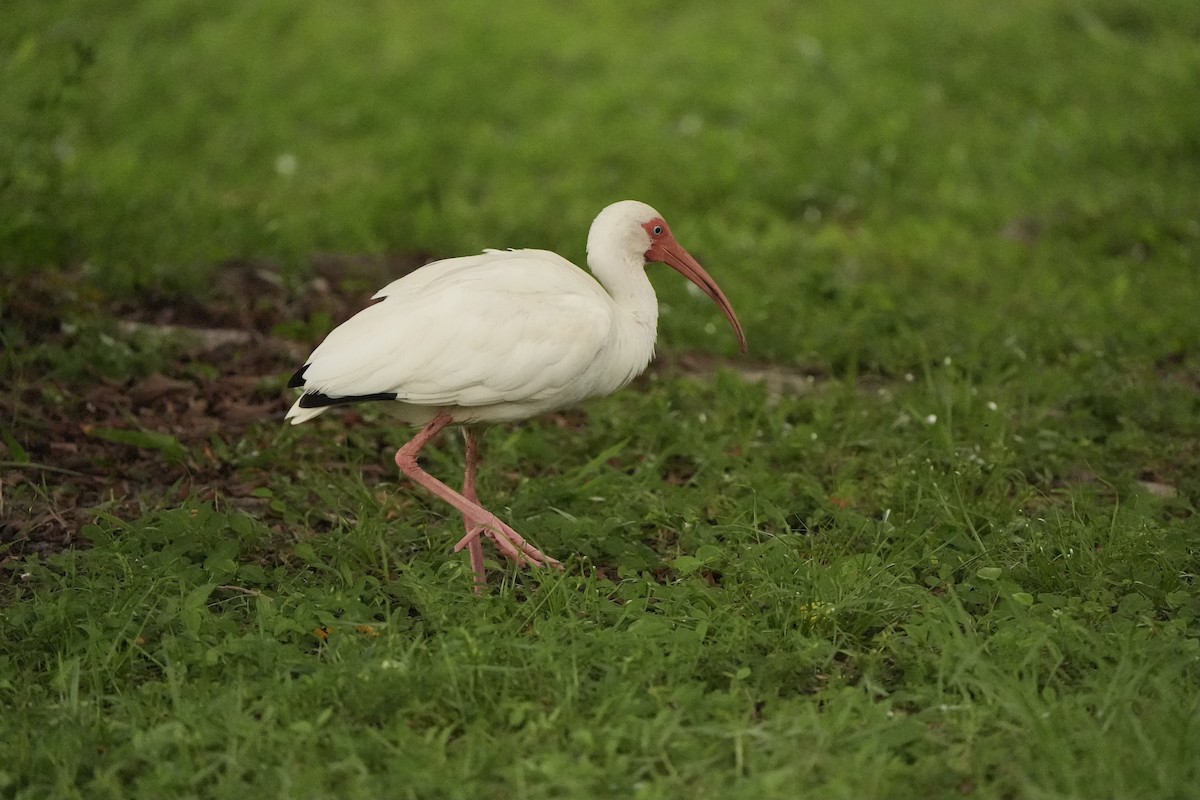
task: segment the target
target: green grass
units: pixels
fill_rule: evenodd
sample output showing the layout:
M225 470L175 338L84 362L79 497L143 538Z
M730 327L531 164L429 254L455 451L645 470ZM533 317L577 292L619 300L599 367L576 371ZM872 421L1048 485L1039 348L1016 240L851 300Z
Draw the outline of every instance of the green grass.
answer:
M179 483L145 495L131 514L113 498L88 507L77 547L45 553L0 540L0 795L7 797L966 797L993 798L1200 797L1200 595L1196 505L1200 500L1200 132L1200 19L1188 1L837 3L550 3L170 4L17 0L0 28L0 383L17 398L0 421L0 529L72 488L39 420L74 414L66 445L96 450L95 473L121 478L105 447L183 470ZM111 316L150 297L209 299L233 259L269 264L300 294L320 253L462 255L486 246L547 246L581 262L587 225L601 206L627 196L653 203L726 290L746 327L752 353L709 374L667 368L574 416L487 432L480 495L538 546L568 560L564 574L527 573L499 564L487 595L472 597L466 561L448 551L462 530L451 510L396 482L389 454L404 438L381 412L284 429L277 418L193 438L128 411L120 429L90 428L89 391L163 372L199 381L215 369L158 340L122 335ZM731 356L736 346L718 313L673 277L654 277L663 303L659 351ZM35 284L60 300L62 330L35 327L20 293ZM456 483L463 459L457 435L428 450L430 470ZM768 391L735 367L814 377L808 390ZM326 318L314 314L285 332L319 337ZM285 366L255 391L282 398Z

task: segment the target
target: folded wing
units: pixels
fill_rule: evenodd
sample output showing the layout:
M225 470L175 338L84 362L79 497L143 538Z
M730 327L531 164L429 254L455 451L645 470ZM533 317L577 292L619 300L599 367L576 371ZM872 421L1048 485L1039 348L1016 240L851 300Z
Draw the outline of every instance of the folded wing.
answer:
M571 401L572 385L579 382L609 339L613 324L613 303L607 294L590 275L559 256L544 250L490 252L431 264L387 286L376 294L377 301L331 332L297 376L307 394L324 396L330 403L342 398L381 399L388 394L405 403L428 406L482 406L500 403L535 402L560 396Z

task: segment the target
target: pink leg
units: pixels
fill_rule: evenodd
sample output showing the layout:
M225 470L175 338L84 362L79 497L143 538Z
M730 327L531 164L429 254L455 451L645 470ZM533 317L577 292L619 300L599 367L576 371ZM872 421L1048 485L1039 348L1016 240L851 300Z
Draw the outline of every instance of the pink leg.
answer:
M479 500L476 491L476 480L478 456L478 438L476 432L469 426L464 428L465 446L465 462L463 496L470 502L478 504ZM486 585L486 577L482 544L480 537L483 529L477 526L473 527L464 522L466 529L465 539L469 539L468 546L471 564L474 575L474 589L477 594L482 594L482 587Z
M395 458L397 465L403 474L455 508L463 515L467 533L455 546L455 552L470 546L472 541L477 541L481 532L489 536L497 545L504 556L519 563L529 563L535 566L549 565L561 568L560 562L547 556L527 542L514 530L493 514L474 501L457 492L422 469L417 462L417 457L423 447L452 422L450 416L442 411L406 444L398 450Z

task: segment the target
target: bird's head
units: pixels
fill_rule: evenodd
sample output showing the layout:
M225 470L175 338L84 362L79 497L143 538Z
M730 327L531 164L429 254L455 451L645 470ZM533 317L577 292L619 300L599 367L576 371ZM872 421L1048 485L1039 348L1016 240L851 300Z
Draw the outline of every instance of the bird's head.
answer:
M596 217L589 232L587 248L590 258L603 253L610 257L619 257L622 262L657 262L666 263L689 279L717 304L733 328L743 352L748 348L741 324L722 290L701 266L675 238L663 216L649 205L638 201L626 200L609 205Z

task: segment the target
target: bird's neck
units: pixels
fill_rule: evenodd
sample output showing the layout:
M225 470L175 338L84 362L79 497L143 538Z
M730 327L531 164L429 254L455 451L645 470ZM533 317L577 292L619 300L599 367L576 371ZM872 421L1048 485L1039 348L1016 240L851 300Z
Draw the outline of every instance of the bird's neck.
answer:
M646 335L652 348L657 333L658 303L652 284L646 274L644 263L640 259L627 263L618 259L611 263L604 260L589 259L589 266L595 276L619 308L628 314L631 319Z

